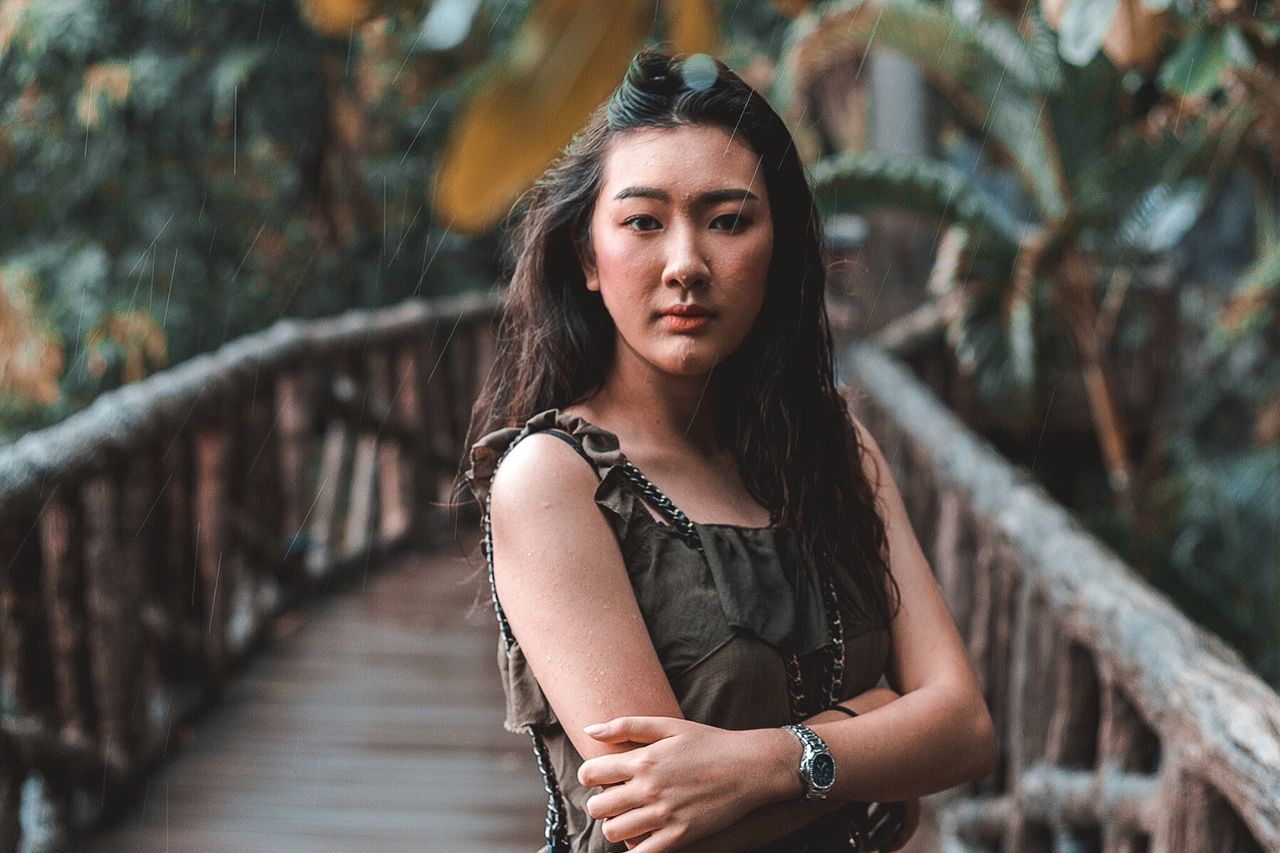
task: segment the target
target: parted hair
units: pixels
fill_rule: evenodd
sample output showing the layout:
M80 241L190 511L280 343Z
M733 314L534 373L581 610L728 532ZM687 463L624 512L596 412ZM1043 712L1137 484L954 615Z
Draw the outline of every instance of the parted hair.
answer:
M794 530L805 570L830 574L842 603L863 619L863 628L888 627L899 591L889 568L885 527L860 459L864 451L834 375L834 346L824 299L826 280L820 223L806 175L788 128L763 97L720 61L692 63L649 47L635 56L623 81L519 204L509 243L510 284L497 329L496 362L475 403L466 446L492 430L520 424L539 411L573 405L590 397L602 384L613 359L616 329L599 293L587 289L575 243L589 252L589 229L609 144L621 144L628 131L696 125L723 127L758 155L772 213L774 237L763 307L742 345L713 369L707 392L718 442L733 451L746 489L770 511L771 523Z

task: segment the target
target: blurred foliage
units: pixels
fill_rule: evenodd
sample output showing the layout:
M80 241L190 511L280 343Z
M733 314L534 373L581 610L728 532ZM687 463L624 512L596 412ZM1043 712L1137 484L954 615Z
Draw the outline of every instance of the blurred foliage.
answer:
M0 10L0 220L0 323L22 332L0 337L5 356L0 385L0 439L57 420L105 390L259 328L284 315L313 316L395 301L416 292L460 289L472 281L465 264L430 262L456 246L431 221L424 194L438 142L457 103L457 81L511 34L494 19L504 3L479 4L472 27L449 49L420 50L422 14L410 5L310 1L301 10L290 0L237 0L215 5L150 0L63 2L4 1ZM342 21L341 37L325 38Z
M1234 643L1272 684L1280 687L1280 277L1280 227L1272 190L1280 163L1280 31L1274 2L1154 0L1043 0L1038 4L968 0L848 0L816 5L796 20L773 98L790 111L823 76L882 47L910 57L939 93L959 134L943 126L937 159L867 151L831 152L813 167L817 196L827 211L860 211L887 206L944 221L929 285L958 362L991 404L1020 413L1028 429L1034 429L1038 383L1066 340L1073 342L1107 476L1093 504L1079 509L1088 523L1196 618ZM1213 281L1180 281L1172 274L1231 181L1251 202L1255 258L1228 295ZM1145 457L1137 460L1118 400L1113 359L1144 345L1161 347L1177 361L1176 387L1163 390L1144 427ZM1176 338L1143 313L1142 288L1175 289L1182 301L1182 328Z
M812 164L818 199L829 212L891 206L944 221L930 284L958 360L990 400L1028 413L1043 361L1059 356L1063 340L1047 327L1065 328L1082 363L1109 479L1081 516L1201 621L1241 648L1265 676L1280 687L1280 233L1271 189L1280 163L1280 32L1274 0L936 0L720 3L709 0L597 3L580 0L235 0L211 6L188 0L0 0L0 366L0 441L59 419L102 392L288 316L317 316L493 282L500 218L616 82L634 50L651 38L683 51L716 51L788 116L805 155L831 155ZM1153 418L1147 459L1136 466L1109 385L1108 352L1130 352L1161 332L1128 294L1164 259L1184 254L1230 180L1238 178L1251 199L1255 257L1229 292L1186 286L1179 383ZM948 106L935 159L908 158L888 152L825 151L806 92L826 74L884 46L915 60Z
M715 4L707 0L671 0L656 5L649 0L614 0L603 5L571 0L547 0L532 7L509 53L494 64L492 75L469 99L451 132L445 149L437 197L438 215L456 229L471 232L488 230L508 211L514 201L545 169L622 79L630 60L662 17L671 49L683 53L718 52L719 34Z
M777 47L785 17L767 4L751 4L722 22L714 0L669 0L601 5L567 0L236 0L210 7L188 0L0 0L0 247L0 442L60 419L110 388L290 316L319 316L397 301L410 295L489 285L498 273L496 233L465 237L456 232L489 230L613 87L633 52L650 37L685 51L718 49L741 64ZM452 127L451 165L439 168Z

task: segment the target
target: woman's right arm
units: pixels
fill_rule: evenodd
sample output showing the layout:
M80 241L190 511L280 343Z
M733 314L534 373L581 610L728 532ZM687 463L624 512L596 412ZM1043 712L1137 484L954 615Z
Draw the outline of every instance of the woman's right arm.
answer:
M617 539L593 497L599 481L593 469L569 446L557 437L534 434L525 438L507 454L491 480L490 503L495 587L500 603L532 671L569 738L583 759L628 750L627 746L604 743L583 733L584 726L628 715L684 717L656 653L629 580Z

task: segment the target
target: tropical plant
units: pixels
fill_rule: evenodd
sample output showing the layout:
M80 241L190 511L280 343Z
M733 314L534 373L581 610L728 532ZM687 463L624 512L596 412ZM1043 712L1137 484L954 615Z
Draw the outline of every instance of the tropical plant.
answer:
M1204 96L1227 83L1238 69L1273 80L1277 57L1277 28L1244 16L1222 18L1108 2L1053 3L1057 34L1033 6L1016 21L978 2L931 3L920 0L857 0L827 4L798 18L775 99L784 105L833 63L857 60L873 44L910 56L976 136L999 153L1021 178L1029 212L983 189L966 170L945 161L856 152L839 153L814 167L819 198L829 210L857 210L887 205L935 215L951 223L939 247L931 283L959 361L990 397L1018 407L1029 419L1041 324L1059 321L1075 344L1098 439L1118 509L1133 513L1135 466L1108 359L1108 339L1135 265L1178 244L1241 155L1248 134L1262 115L1257 104L1239 97L1211 103ZM1171 19L1187 32L1177 48L1153 76L1134 70L1151 64L1153 45L1134 36L1134 14L1146 16L1144 33Z
M943 220L929 287L958 362L989 400L1030 414L1041 358L1062 331L1073 342L1112 492L1112 511L1081 506L1080 514L1195 616L1238 646L1274 685L1280 682L1280 546L1280 230L1271 189L1280 165L1280 34L1273 2L1248 10L1228 0L1207 4L1165 0L1068 0L1003 10L974 0L867 0L824 4L799 15L792 29L773 100L786 109L822 75L840 63L862 63L867 51L886 47L914 59L983 155L966 163L864 151L840 151L814 164L819 201L830 211L859 211L885 206ZM1179 252L1229 179L1252 189L1256 258L1224 301L1210 287L1182 293L1183 302L1200 300L1182 339L1165 343L1179 361L1177 387L1165 389L1141 463L1134 459L1117 396L1113 359L1124 337L1156 335L1150 322L1119 323L1126 298L1157 262ZM1010 195L988 177L1016 173L1022 192Z
M458 246L432 219L427 192L440 139L458 105L459 82L508 42L523 4L477 1L443 20L406 3L331 0L238 0L213 6L145 0L28 3L0 2L0 281L0 323L13 324L25 336L4 335L5 367L0 372L0 438L51 422L80 407L103 390L266 325L280 316L323 314L395 301L416 292L460 289L492 276L484 260L437 264Z

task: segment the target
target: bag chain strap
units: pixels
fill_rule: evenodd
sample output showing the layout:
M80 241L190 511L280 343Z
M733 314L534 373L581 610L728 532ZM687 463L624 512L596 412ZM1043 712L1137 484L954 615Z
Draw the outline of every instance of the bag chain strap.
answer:
M548 805L544 831L547 853L570 853L563 795L556 781L546 746L537 728L531 725L526 729L531 736L536 763L543 778ZM830 651L823 659L826 708L839 703L845 664L844 633L834 587L829 576L823 575L823 590L831 640ZM705 553L702 541L693 523L630 461L624 461L621 466L625 475L667 519L688 544L700 553ZM494 576L490 503L491 495L486 494L482 518L482 551L485 558L492 603L507 650L516 642L498 598ZM807 701L797 656L792 653L783 658L788 680L791 719L797 723L809 716L805 707ZM867 849L860 829L850 824L849 851L861 853ZM516 443L512 441L494 463L494 471Z

